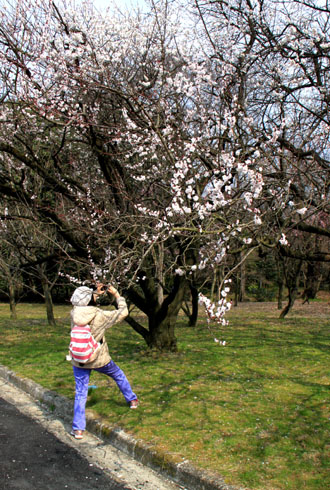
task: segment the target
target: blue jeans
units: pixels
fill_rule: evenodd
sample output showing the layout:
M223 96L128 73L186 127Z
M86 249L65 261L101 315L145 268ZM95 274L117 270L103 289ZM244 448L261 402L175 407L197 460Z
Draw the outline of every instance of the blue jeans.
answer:
M81 368L73 366L73 370L75 379L76 392L75 390L74 412L72 428L74 430L85 430L86 426L85 409L88 393L88 387L90 376L92 369ZM105 374L111 377L116 383L123 395L127 403L137 398L130 385L123 371L111 360L108 364L100 368L95 368L94 370Z

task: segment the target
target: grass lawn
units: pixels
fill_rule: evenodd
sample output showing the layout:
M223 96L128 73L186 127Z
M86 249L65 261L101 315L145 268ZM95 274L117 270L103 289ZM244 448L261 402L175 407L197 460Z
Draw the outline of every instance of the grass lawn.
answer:
M88 407L114 425L118 425L138 438L149 441L159 448L167 448L178 460L187 459L197 466L220 473L228 484L245 486L251 489L274 490L324 490L330 487L330 408L329 404L330 356L329 298L306 305L297 304L288 318L281 321L275 303L246 303L232 309L228 316L230 323L219 337L226 340L225 348L214 343L207 330L202 315L197 328L188 328L184 317L180 318L177 329L179 352L175 354L146 353L144 341L125 323L113 327L107 335L110 351L114 360L124 370L142 403L137 411L128 410L124 400L114 383L98 373L92 373L91 382L99 387L89 395ZM65 359L69 336L69 306L56 306L55 311L58 322L56 327L47 327L43 305L22 304L18 306L18 321L9 320L9 305L0 304L0 362L16 372L70 398L74 398L74 385L71 366Z

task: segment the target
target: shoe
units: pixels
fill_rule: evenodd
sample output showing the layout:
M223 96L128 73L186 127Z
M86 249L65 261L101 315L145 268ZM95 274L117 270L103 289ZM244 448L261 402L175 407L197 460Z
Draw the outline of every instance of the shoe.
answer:
M132 400L130 403L130 409L135 409L139 406L139 402L138 399L134 399L136 400Z
M82 439L83 437L83 431L81 430L72 430L71 433L75 438L76 439Z

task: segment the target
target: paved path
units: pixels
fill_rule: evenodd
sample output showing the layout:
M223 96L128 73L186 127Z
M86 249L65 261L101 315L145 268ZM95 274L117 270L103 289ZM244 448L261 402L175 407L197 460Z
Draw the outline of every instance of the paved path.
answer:
M62 442L36 422L21 413L12 405L0 398L0 450L1 454L0 467L0 487L6 489L18 489L41 490L48 489L61 490L67 488L71 490L89 490L100 489L123 490L128 488L110 479L98 468L93 466L74 449Z
M177 490L181 487L165 479L149 468L145 467L120 451L105 443L95 436L86 432L83 441L77 441L69 434L70 428L65 422L57 419L28 395L6 381L0 380L0 489L35 490L92 490L96 489L111 490Z

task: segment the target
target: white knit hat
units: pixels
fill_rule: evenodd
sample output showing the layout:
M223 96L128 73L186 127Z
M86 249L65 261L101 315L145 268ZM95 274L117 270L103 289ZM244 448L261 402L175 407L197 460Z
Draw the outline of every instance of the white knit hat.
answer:
M89 303L91 299L93 292L93 290L85 286L81 286L76 289L73 293L70 300L73 305L76 306L87 306Z

